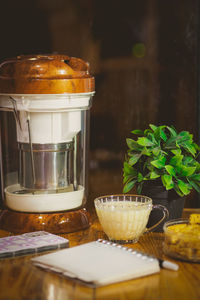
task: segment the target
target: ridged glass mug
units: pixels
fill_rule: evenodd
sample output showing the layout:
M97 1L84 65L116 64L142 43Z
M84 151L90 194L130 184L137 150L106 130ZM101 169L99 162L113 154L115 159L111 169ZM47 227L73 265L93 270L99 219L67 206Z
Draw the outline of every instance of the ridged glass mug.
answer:
M152 205L152 199L146 196L140 195L128 195L120 194L118 195L111 195L99 197L94 200L95 209L101 225L103 230L111 241L119 243L136 243L141 235L148 232L153 231L163 220L167 219L169 215L168 210L164 206L160 205ZM161 219L155 224L149 228L146 228L150 214L153 209L158 209L162 211L163 215Z

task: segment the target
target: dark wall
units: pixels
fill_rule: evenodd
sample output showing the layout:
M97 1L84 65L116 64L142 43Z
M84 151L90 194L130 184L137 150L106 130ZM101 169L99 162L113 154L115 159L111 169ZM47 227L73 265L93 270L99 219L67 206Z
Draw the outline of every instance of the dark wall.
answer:
M47 15L44 10L38 8L38 1L30 0L29 1L23 0L16 1L10 0L5 1L1 1L0 6L0 60L10 57L22 54L43 53L48 53L51 49L51 33L48 27Z
M0 37L1 41L0 54L0 59L21 54L59 52L64 52L74 56L78 55L91 62L91 69L96 78L96 94L92 110L91 143L92 148L110 148L110 135L116 140L116 151L124 150L124 139L134 127L146 128L150 122L173 124L179 129L187 129L191 131L197 136L197 117L195 113L196 109L197 85L197 44L198 0L186 1L132 0L111 0L107 1L89 0L82 1L62 0L55 1L51 0L21 0L17 1L7 0L0 3ZM95 132L102 131L102 127L106 129L104 140L96 138Z
M145 128L151 123L173 125L179 130L189 130L197 137L197 45L198 1L154 1L125 1L122 8L119 4L123 1L110 1L108 6L105 1L96 1L96 17L94 21L94 36L101 40L100 54L102 65L101 71L97 78L96 112L93 117L99 116L93 120L92 132L101 130L99 121L105 113L107 128L102 144L107 144L112 135L116 137L116 150L124 150L124 139L133 128ZM134 51L138 45L144 46L140 52ZM93 147L99 147L99 141L93 140ZM103 15L103 6L106 11ZM113 135L113 127L115 131Z
M98 169L115 166L119 175L117 180L121 182L121 172L126 146L125 140L133 129L138 128L144 129L148 127L149 123L174 125L178 130L188 130L193 133L196 140L198 136L197 119L197 84L198 66L197 62L198 46L198 0L171 0L167 1L153 0L100 0L28 0L21 0L17 1L7 0L0 3L0 59L21 54L58 52L81 57L90 62L91 70L96 80L96 93L91 111L90 145L91 151L90 166L93 172Z
M158 29L160 74L159 73L160 97L160 113L158 118L159 122L171 123L176 125L179 129L187 129L195 133L195 137L197 138L197 117L196 113L197 83L197 42L198 34L197 30L198 20L198 1L182 1L181 8L179 2L180 1L165 1L162 3L158 1L158 9L160 13L160 19Z

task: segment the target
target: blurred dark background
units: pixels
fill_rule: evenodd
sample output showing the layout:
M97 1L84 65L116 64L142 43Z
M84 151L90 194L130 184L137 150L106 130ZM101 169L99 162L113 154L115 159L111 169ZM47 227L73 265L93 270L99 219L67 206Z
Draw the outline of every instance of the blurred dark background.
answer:
M158 0L75 0L20 0L16 1L9 0L0 2L0 59L23 54L51 53L55 52L83 58L89 62L96 81L96 93L91 111L90 146L90 199L106 193L122 193L122 165L126 149L126 137L131 137L130 131L137 128L143 129L147 128L149 123L173 125L179 130L188 130L194 134L195 141L199 143L199 123L198 114L199 110L198 79L199 73L198 44L199 0L175 0L162 1ZM190 207L198 207L199 203L196 194L192 194L186 205Z

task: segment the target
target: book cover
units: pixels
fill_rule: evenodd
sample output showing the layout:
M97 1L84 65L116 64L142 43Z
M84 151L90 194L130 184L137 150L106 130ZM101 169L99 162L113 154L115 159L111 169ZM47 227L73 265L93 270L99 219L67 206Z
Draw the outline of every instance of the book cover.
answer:
M69 243L68 239L66 239L57 235L53 234L43 231L35 231L37 232L32 232L21 234L22 235L11 236L0 238L0 258L13 257L17 256L30 254L59 249L65 248L69 247Z

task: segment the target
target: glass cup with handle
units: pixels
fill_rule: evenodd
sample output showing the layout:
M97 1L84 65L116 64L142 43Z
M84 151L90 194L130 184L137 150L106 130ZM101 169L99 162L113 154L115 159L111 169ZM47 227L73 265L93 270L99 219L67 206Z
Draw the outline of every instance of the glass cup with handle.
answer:
M148 232L153 231L160 223L168 218L169 214L167 208L161 205L152 205L152 199L146 196L142 195L130 195L120 194L118 195L109 195L96 198L94 202L95 207L98 218L103 230L111 241L119 243L136 243L141 235ZM155 209L161 210L163 215L159 221L155 224L149 228L146 228L151 211Z

